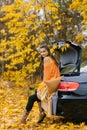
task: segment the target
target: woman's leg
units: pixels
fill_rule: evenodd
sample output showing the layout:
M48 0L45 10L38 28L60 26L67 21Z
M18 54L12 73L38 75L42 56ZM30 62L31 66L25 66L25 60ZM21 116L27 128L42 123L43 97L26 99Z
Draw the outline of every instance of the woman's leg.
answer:
M38 105L40 113L44 111L42 107L41 106L41 102L38 102Z
M44 119L46 116L46 115L43 108L41 106L41 102L38 102L39 112L40 110L40 116L38 121L37 122L37 123L41 123Z
M41 106L41 101L38 99L37 94L36 92L35 94L30 96L28 100L28 102L26 108L26 109L28 112L31 111L32 108L35 101L37 101L39 108L40 113L40 117L38 121L37 122L37 123L41 123L44 119L46 117L46 113L45 115L43 108Z
M32 95L28 98L28 102L27 103L26 108L21 118L20 123L25 123L28 116L32 108L35 101L40 102L40 101L37 96L37 93L36 93Z
M35 101L40 102L42 102L38 99L37 94L36 92L35 94L31 95L28 99L28 104L27 102L26 109L27 111L31 111L32 108Z

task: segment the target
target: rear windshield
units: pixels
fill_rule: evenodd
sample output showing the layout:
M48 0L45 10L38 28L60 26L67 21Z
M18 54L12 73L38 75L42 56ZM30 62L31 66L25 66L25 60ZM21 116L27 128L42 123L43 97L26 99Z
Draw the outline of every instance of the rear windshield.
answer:
M82 63L81 64L80 72L87 72L87 61L85 61Z

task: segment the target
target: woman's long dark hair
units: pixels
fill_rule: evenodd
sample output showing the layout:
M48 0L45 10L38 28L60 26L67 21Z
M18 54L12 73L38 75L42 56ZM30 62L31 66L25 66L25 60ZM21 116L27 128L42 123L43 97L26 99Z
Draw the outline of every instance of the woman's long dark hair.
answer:
M40 47L40 49L45 48L48 52L48 56L50 56L54 61L57 66L58 66L58 63L54 56L52 55L48 46L46 45L48 44L42 44ZM44 73L42 71L44 70L43 63L43 59L44 59L41 55L41 72ZM41 76L42 78L44 77L42 76ZM43 75L43 74L42 73L42 75Z

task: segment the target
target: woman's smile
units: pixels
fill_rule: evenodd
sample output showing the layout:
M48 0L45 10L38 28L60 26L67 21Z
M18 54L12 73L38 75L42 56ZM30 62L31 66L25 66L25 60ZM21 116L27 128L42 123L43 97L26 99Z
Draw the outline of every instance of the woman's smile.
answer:
M48 55L48 51L44 48L41 48L40 51L40 53L42 57L46 57Z

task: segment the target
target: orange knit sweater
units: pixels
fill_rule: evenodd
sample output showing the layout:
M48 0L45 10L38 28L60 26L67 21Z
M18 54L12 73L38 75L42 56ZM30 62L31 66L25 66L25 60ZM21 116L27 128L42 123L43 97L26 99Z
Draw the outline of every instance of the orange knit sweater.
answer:
M59 68L56 64L54 60L50 57L48 56L49 57L45 57L44 60L44 76L43 81L53 79L59 77L60 77L60 73Z

